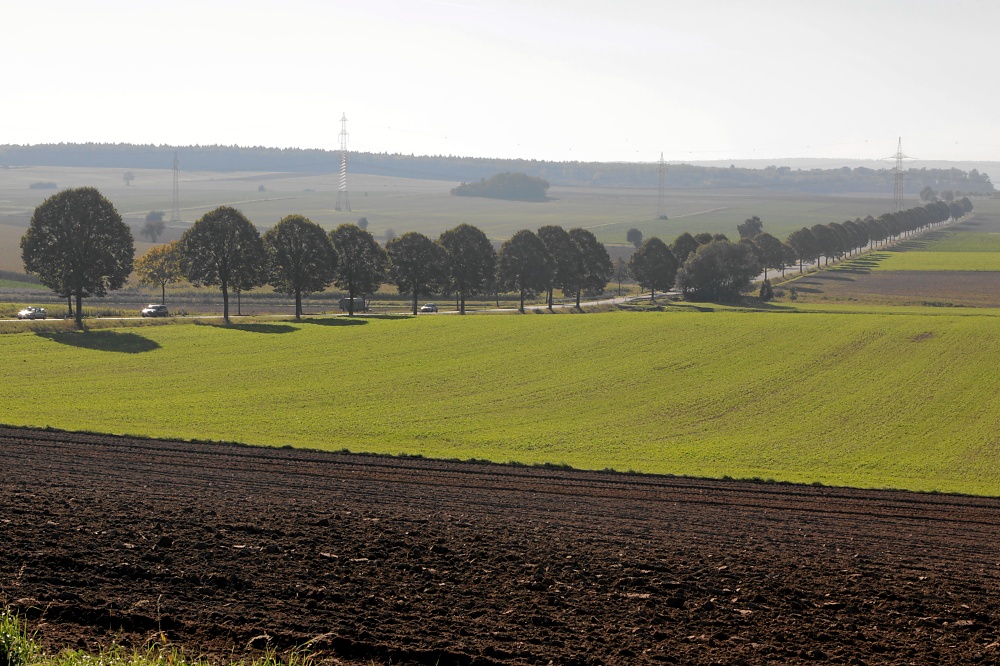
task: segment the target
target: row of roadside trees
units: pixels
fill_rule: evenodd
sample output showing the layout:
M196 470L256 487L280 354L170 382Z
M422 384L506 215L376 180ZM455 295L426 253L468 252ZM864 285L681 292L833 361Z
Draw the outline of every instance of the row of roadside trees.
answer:
M240 211L225 205L205 214L178 241L153 248L134 263L134 269L144 283L161 286L185 279L197 286L220 286L225 319L229 320L229 296L268 284L295 299L295 318L301 318L303 296L325 290L332 284L348 292L349 313L363 296L377 291L386 280L410 297L415 314L420 295L445 294L455 297L464 315L466 299L474 295L517 292L522 313L526 297L544 293L551 309L555 288L580 303L582 294L602 294L615 270L604 245L590 231L577 227L568 231L556 225L518 231L497 250L479 228L463 223L434 240L414 231L391 240L383 248L364 227L345 223L328 233L302 215L289 215L263 234ZM694 300L734 300L747 290L763 268L783 271L795 262L836 258L972 211L970 201L937 202L880 217L802 228L783 242L763 231L763 223L756 216L737 226L741 241L735 244L723 235L682 233L669 247L656 236L644 241L628 261L628 272L653 295L677 285L685 296ZM122 220L115 207L93 187L62 191L43 202L35 211L20 247L26 271L63 298L76 299L76 325L82 327L81 299L123 287L133 269L134 243L129 227Z
M805 262L826 263L896 239L971 212L973 206L967 197L956 201L940 201L894 213L839 223L818 224L792 232L785 241L763 231L763 222L756 215L737 225L740 242L731 242L724 234L682 233L669 246L656 236L642 241L628 263L629 271L643 289L650 291L654 299L657 291L666 291L676 286L687 299L709 301L733 301L750 289L755 279L763 272L766 282L768 269L784 271L798 262L800 273Z
M455 297L464 315L466 300L474 295L518 291L522 312L526 296L545 292L551 308L554 288L575 297L578 305L582 294L601 293L611 278L612 265L605 247L585 228L566 230L554 225L517 233L497 250L481 230L465 223L443 233L436 241L412 231L380 245L368 231L357 224L344 224L328 233L302 215L289 215L263 234L238 210L224 205L205 214L175 242L155 247L134 262L133 235L112 204L94 188L78 188L57 193L37 207L20 245L25 269L63 298L76 299L76 322L82 328L82 298L104 295L123 286L134 269L143 283L160 286L163 299L167 285L187 279L194 286L218 286L222 293L224 318L229 321L229 294L245 292L266 284L295 298L295 317L302 317L302 297L324 290L333 284L347 292L351 316L356 302L388 281L411 298L414 314L420 295L445 294Z
M412 312L416 315L419 297L443 293L455 297L461 314L466 313L466 300L474 295L519 292L521 312L527 296L545 292L551 308L554 288L575 297L578 306L583 293L602 293L611 277L612 265L605 247L588 230L550 226L518 232L497 251L483 231L470 224L458 225L435 240L415 231L389 240L383 248L368 231L355 224L343 224L329 233L301 215L290 215L260 236L252 223L236 209L222 206L201 217L177 242L155 248L136 261L136 272L144 283L160 285L165 295L165 284L186 279L196 286L219 286L223 296L224 315L228 321L228 300L230 291L243 292L269 283L277 292L295 296L295 318L301 318L302 297L325 290L332 284L348 292L348 313L353 316L356 303L388 281L411 300Z

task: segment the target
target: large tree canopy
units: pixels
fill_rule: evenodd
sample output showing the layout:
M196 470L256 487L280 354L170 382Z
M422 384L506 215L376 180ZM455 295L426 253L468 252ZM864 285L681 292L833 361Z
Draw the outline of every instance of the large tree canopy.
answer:
M828 266L830 258L835 256L839 246L839 242L838 238L831 228L823 224L815 224L810 229L816 242L817 259L817 267L819 262L819 254L824 257L824 264Z
M449 289L459 297L460 313L465 314L465 299L470 295L485 291L494 279L496 266L496 252L488 238L479 228L468 224L462 224L441 234L439 242L447 252L446 269Z
M800 274L803 269L803 262L815 257L819 254L818 243L812 231L808 227L804 227L791 233L788 238L788 243L794 250L799 262Z
M355 299L378 290L386 276L387 254L370 233L355 224L342 224L330 233L330 239L337 253L337 266L335 274L335 285L348 291L349 299L349 315L353 316Z
M582 276L581 258L578 247L573 243L568 233L559 225L547 225L539 228L537 234L544 244L552 260L552 269L547 287L547 304L550 310L553 306L553 293L555 288L559 288L566 292L574 292Z
M596 294L603 293L614 272L614 268L605 246L596 239L591 231L581 228L574 228L568 232L571 242L576 246L578 253L579 267L573 274L576 282L570 282L562 288L575 295L577 308L581 307L581 293Z
M36 208L20 244L25 272L38 275L41 283L63 297L76 299L76 326L82 328L82 299L93 295L101 296L124 285L133 269L134 245L131 231L112 204L93 187L85 187L63 191L50 197Z
M756 255L764 272L764 276L767 280L767 271L769 268L780 269L785 265L785 251L784 247L779 239L769 233L763 232L755 236L752 240Z
M252 223L239 211L226 205L207 213L181 236L180 245L183 269L189 281L196 286L220 286L223 298L225 322L229 323L229 289L233 288L242 291L262 284L266 276L267 256L259 233Z
M715 241L699 248L697 252L688 259L682 269L677 272L677 282L687 299L701 301L715 301L730 302L739 300L742 294L750 289L756 276L760 273L760 266L751 246L746 243L732 243L728 241Z
M679 265L675 257L665 243L659 238L654 236L646 240L632 255L629 261L629 268L632 275L642 288L650 289L651 295L651 300L655 300L656 291L668 291L674 284L676 275Z
M430 294L441 287L445 281L446 250L426 236L416 232L409 232L388 242L386 246L389 262L389 279L397 288L400 294L412 296L412 314L417 315L419 294Z
M302 312L302 296L323 290L331 284L334 278L337 256L329 237L321 227L301 215L288 215L265 233L263 239L269 262L269 282L278 292L295 296L295 318L300 320Z
M675 257L680 264L684 263L690 254L696 251L699 246L699 242L688 232L682 232L674 241L670 248Z
M538 236L526 228L517 232L501 246L497 261L497 283L499 289L518 291L520 296L519 312L524 312L524 303L526 295L543 291L550 281L552 272L552 259L544 244Z
M161 303L165 303L165 285L183 280L184 274L181 267L181 261L178 240L171 243L155 246L149 250L135 262L135 271L141 284L161 286Z

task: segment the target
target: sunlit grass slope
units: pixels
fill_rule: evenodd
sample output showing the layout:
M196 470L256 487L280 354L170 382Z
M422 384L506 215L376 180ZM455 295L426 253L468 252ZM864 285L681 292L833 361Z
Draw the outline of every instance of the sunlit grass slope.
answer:
M505 461L565 463L579 467L712 476L757 477L804 482L1000 494L1000 380L995 361L1000 351L1000 319L995 312L908 314L887 312L869 314L696 312L626 313L574 316L470 317L445 316L387 320L324 320L231 327L187 325L78 333L0 335L0 422L165 437L237 440L250 443Z

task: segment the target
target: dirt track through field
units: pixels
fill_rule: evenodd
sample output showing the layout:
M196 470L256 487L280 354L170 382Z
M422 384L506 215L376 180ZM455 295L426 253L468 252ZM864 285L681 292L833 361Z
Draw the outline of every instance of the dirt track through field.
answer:
M163 640L217 660L270 647L283 650L302 645L332 663L529 664L995 663L1000 657L1000 501L991 499L624 475L205 444L153 441L0 428L0 602L25 615L50 650L118 642L136 646Z

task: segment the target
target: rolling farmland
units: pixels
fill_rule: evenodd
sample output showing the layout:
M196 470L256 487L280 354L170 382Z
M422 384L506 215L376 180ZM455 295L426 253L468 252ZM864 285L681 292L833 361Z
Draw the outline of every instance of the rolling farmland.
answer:
M554 187L549 190L550 202L531 203L451 196L449 190L459 183L355 174L350 178L351 211L336 211L337 174L181 172L181 224L168 229L165 240L176 238L189 224L216 206L231 205L243 211L257 226L265 230L290 213L302 214L328 229L366 216L371 232L380 237L389 229L398 234L416 230L433 237L464 222L481 227L492 240L503 241L519 229L555 224L570 228L580 226L590 229L602 242L625 245L626 230L637 227L648 237L657 234L669 242L683 231L724 233L736 238L736 225L752 215L761 216L768 231L781 237L800 227L880 214L888 210L892 201L872 196L827 196L747 190L673 190L668 193L668 220L657 220L657 190L653 188L610 188ZM59 188L96 186L116 207L133 229L140 229L149 210L170 211L172 203L172 171L132 169L136 179L127 187L122 180L123 170L35 167L0 170L0 225L12 228L0 231L0 246L9 247L8 232L16 244L35 207L58 190L28 189L33 182L54 182ZM0 252L0 270L21 270L19 255Z
M663 301L656 310L560 316L323 317L298 322L252 319L229 326L171 321L69 332L60 322L39 322L0 336L0 423L107 434L2 429L0 447L7 465L0 488L0 605L24 615L47 648L167 644L220 661L239 655L298 648L342 664L557 664L861 662L966 663L995 659L999 644L994 547L1000 512L994 499L875 490L884 488L1000 496L1000 379L994 371L1000 338L1000 272L990 268L1000 254L1000 206L979 200L973 220L781 285L779 301L757 310ZM654 220L655 192L553 188L549 204L450 198L446 183L358 177L352 213L332 212L333 177L277 174L187 174L183 207L187 221L222 203L238 206L262 227L298 211L328 227L367 215L373 232L418 230L432 235L461 222L474 222L496 239L543 224L590 227L603 241L620 242L631 225L669 239L684 230L735 233L735 224L755 213L779 237L801 226L879 213L883 200L751 193L674 193L670 221ZM101 187L135 227L150 209L169 209L169 171L143 172L126 188L119 173L40 169L0 173L0 270L20 270L16 245L31 209L49 193L26 188L38 179Z
M841 485L1000 494L1000 453L995 445L1000 406L982 398L1000 390L992 365L1000 344L996 311L834 311L711 312L673 305L662 313L532 317L340 318L230 326L182 325L97 331L2 335L0 353L10 361L0 372L0 422L158 437L210 439L433 457L566 464L580 468L780 480Z

